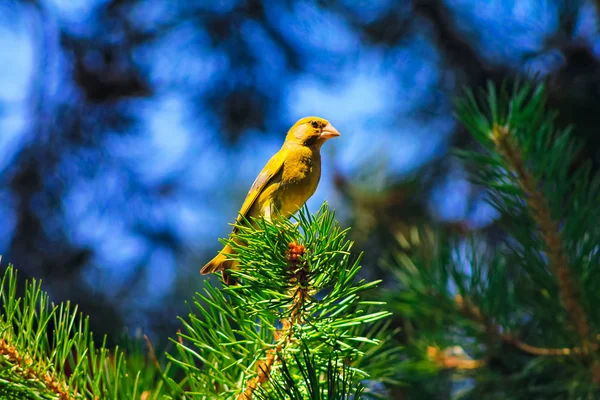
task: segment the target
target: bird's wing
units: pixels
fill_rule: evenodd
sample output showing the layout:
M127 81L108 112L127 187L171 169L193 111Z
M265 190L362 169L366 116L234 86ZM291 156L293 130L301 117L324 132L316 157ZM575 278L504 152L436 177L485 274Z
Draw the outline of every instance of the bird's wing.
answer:
M285 157L284 150L282 149L273 156L267 163L252 185L241 208L237 219L236 224L243 222L243 218L248 218L248 213L252 206L258 198L260 194L270 182L280 178L283 168ZM237 232L237 227L234 227L233 232Z

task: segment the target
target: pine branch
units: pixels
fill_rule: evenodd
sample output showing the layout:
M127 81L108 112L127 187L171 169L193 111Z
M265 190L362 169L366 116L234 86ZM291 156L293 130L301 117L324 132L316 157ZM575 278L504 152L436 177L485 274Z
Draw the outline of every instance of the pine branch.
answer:
M581 229L586 229L581 218L590 218L584 214L591 212L598 190L596 179L589 179L589 165L584 165L572 174L571 168L580 148L570 139L569 132L554 132L552 122L556 115L546 112L543 86L533 89L527 86L513 90L512 97L499 99L494 88L490 85L486 106L490 116L489 121L471 94L467 101L459 103L459 114L467 126L491 155L485 156L463 153L462 156L477 162L482 168L475 175L479 182L490 187L491 203L504 215L509 215L514 225L507 227L522 246L538 253L531 258L529 270L533 273L535 264L547 264L556 284L563 308L574 327L584 352L589 352L591 333L588 313L582 303L582 286L575 268L588 263L584 254L574 249L581 240ZM516 256L523 258L523 250L515 249ZM542 275L535 271L536 279L541 279ZM593 185L585 188L591 180Z
M301 323L302 313L306 302L309 298L309 294L307 277L309 272L307 264L301 262L301 258L304 256L305 250L304 246L296 243L290 243L288 253L289 281L293 285L290 291L292 297L292 301L290 307L290 319L281 319L282 329L275 332L274 336L275 340L279 343L276 348L268 350L265 360L258 363L257 368L258 376L249 380L245 391L238 396L238 400L251 400L254 392L259 385L265 383L269 378L271 370L275 361L279 359L283 361L282 353L292 339L294 332L294 324Z
M27 354L20 354L18 350L13 346L9 346L4 339L0 339L0 355L4 356L6 361L13 365L13 371L21 380L29 382L36 382L44 386L46 391L55 395L61 400L70 400L75 397L70 396L65 382L58 381L55 376L36 370L32 367L34 360Z
M9 266L0 285L2 312L0 323L0 396L9 393L23 399L74 399L126 398L147 400L163 398L190 398L287 399L287 390L293 390L297 399L357 399L371 388L364 389L360 380L393 376L393 365L374 362L374 354L380 349L382 362L396 354L393 346L382 347L380 339L389 337L383 322L391 313L379 309L383 302L363 301L361 295L378 284L357 279L360 258L351 258L351 246L326 205L314 217L302 210L297 224L287 221L273 224L262 220L256 221L258 229L243 227L234 242L242 269L233 273L240 285L219 289L207 285L203 294L196 296L195 308L199 316L191 312L175 342L179 354L168 357L184 374L171 374L168 365L163 371L149 339L144 336L148 352L147 357L135 350L127 354L118 348L110 352L105 346L95 347L87 322L68 304L52 305L38 282L27 283L24 297L17 297L14 270ZM374 376L368 373L371 361L374 366Z
M418 244L424 240L401 241L398 250L389 261L390 270L403 286L403 290L387 293L388 303L403 319L407 359L401 366L401 378L413 392L426 397L489 398L597 398L599 393L600 365L598 361L600 314L597 304L600 291L600 227L600 174L592 174L590 163L580 162L581 147L571 135L571 130L555 131L553 123L557 114L547 111L543 86L515 86L513 90L497 89L490 85L483 99L477 99L470 93L457 104L457 115L482 147L478 152L456 151L466 162L474 182L486 189L487 200L499 214L498 225L504 235L493 240L477 234L465 237L438 229L426 247ZM464 387L459 393L454 390L457 381Z
M585 313L581 305L580 292L578 286L572 276L564 250L557 223L552 217L544 198L538 189L538 183L533 176L529 173L517 148L512 142L508 125L503 127L495 123L490 135L499 152L505 159L508 165L516 174L516 181L523 191L526 200L535 221L538 225L545 243L551 268L559 285L561 298L568 315L572 320L580 337L583 352L588 353L590 349L590 343L589 338L590 330Z
M103 346L96 348L88 326L88 320L77 314L77 309L66 303L55 306L49 300L48 295L41 290L41 283L37 281L26 282L24 294L21 298L16 295L17 281L16 271L9 265L0 284L0 298L2 312L0 316L0 393L17 393L19 399L37 399L48 398L64 400L112 398L137 398L138 394L146 393L146 399L159 399L162 394L161 386L156 384L156 371L143 363L135 351L127 355L119 349L112 351Z
M520 340L515 336L505 331L500 325L492 323L488 318L483 315L478 307L472 304L469 300L464 298L460 295L455 295L455 302L457 309L463 314L484 327L485 331L495 337L499 338L504 342L515 347L520 350L531 355L540 356L562 356L578 354L586 354L585 350L581 348L543 348L530 345Z
M326 381L326 385L321 385L318 380L319 376L319 366L315 358L305 343L301 343L301 357L296 353L290 363L284 358L281 359L281 373L283 377L282 381L273 380L271 383L276 398L290 400L303 400L307 399L316 400L340 400L361 399L364 389L362 384L354 382L352 370L347 369L337 370L339 364L339 360L329 359L327 363L327 370L325 371ZM303 378L309 383L306 395L297 389L295 370L298 370ZM256 393L258 400L268 400L274 397L264 390L260 390Z
M179 357L169 356L188 376L186 393L213 398L218 396L233 397L243 400L268 397L274 399L282 398L277 388L282 386L308 397L316 386L327 392L328 379L322 379L330 363L335 362L332 368L342 374L352 373L352 388L362 379L369 378L368 372L358 367L366 352L381 345L377 337L379 332L367 332L375 337L364 337L369 326L389 316L390 312L369 310L383 303L361 301L360 294L375 286L378 282L367 283L356 279L360 258L351 261L351 243L345 240L346 230L340 230L332 214L325 204L315 216L302 209L296 221L280 221L273 223L260 219L239 226L237 235L228 242L235 250L235 258L241 269L230 272L239 284L218 289L207 284L203 294L198 294L195 304L199 317L191 310L187 319L182 319L186 329L177 345ZM297 364L304 345L308 349L311 359L310 374Z

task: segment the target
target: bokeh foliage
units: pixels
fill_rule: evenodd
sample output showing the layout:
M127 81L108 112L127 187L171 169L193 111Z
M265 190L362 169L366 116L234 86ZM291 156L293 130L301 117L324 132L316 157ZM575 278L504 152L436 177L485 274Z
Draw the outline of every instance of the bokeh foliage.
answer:
M481 146L480 152L457 151L458 155L471 166L473 181L486 189L488 200L502 216L503 239L493 241L480 233L463 236L438 230L416 229L413 242L403 241L388 262L388 267L403 289L389 292L386 298L404 325L407 358L402 375L410 387L404 392L412 398L434 397L470 399L582 399L598 397L598 316L597 307L598 243L596 218L600 184L600 178L591 161L580 162L582 147L571 129L556 129L556 112L548 110L545 87L527 85L497 87L491 84L482 96L470 94L457 103L458 116Z

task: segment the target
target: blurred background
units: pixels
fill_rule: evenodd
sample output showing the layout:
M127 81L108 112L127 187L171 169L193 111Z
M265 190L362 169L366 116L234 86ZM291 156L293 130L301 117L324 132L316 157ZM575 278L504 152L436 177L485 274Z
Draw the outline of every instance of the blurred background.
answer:
M453 116L453 102L464 88L537 77L548 82L550 103L561 110L560 124L575 123L588 156L596 159L599 147L600 37L597 30L600 2L571 0L405 0L272 1L251 0L2 0L0 7L0 252L3 264L14 263L22 277L42 278L54 301L71 300L92 317L92 330L113 338L141 330L159 339L173 334L179 326L175 316L186 313L185 303L206 279L197 272L221 247L217 239L226 236L249 187L268 158L279 149L288 128L299 118L314 114L329 119L343 136L324 145L321 185L308 204L313 213L327 199L344 226L353 226L352 238L365 253L364 274L372 278L384 276L378 262L402 231L414 225L434 225L458 232L483 229L493 237L496 217L478 188L468 184L466 168L448 154L452 147L467 148L474 145Z

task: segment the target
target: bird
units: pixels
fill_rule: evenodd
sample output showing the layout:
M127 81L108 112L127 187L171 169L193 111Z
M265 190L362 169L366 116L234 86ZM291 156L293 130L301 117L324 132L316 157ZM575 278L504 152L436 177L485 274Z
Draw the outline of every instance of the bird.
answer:
M288 218L298 211L315 192L319 182L321 173L321 161L320 150L322 145L331 138L340 136L339 132L330 122L325 119L313 116L300 118L288 131L282 146L268 161L253 183L241 207L231 235L235 234L238 229L236 225L242 224L246 220L251 222L251 217L257 218L263 217L270 222L276 216ZM230 276L225 271L237 267L237 262L227 257L235 251L227 244L221 251L200 270L201 274L206 274L221 271L224 282L227 286L230 282Z

